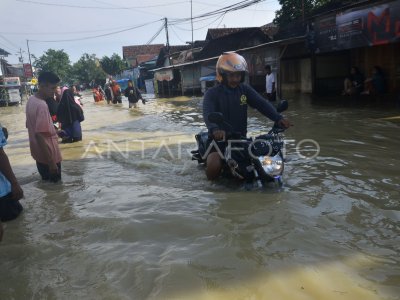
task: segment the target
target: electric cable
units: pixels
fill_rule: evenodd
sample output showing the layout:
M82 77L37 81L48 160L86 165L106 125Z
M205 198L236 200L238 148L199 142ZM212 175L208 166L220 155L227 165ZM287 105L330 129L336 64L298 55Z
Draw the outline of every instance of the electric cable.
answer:
M239 10L250 6L260 2L265 1L266 0L245 0L219 9L193 17L192 19L190 18L173 19L170 23L171 24L187 22L189 21L206 17L211 16L222 13L227 13L233 11Z
M80 38L71 39L55 40L31 40L31 39L28 41L39 42L59 42L78 41L83 40L90 39L107 36L119 33L128 31L142 27L161 21L161 20L164 21L164 19L160 19L155 21L154 21L131 27L126 29L121 30L108 33L99 35L91 36Z
M205 25L197 28L193 28L193 31L195 31L203 29L213 24L219 20L219 19L224 17L225 15L225 13L224 13L220 15L215 18L214 17L213 15L214 20L209 23L208 23ZM183 31L191 31L191 29L185 29L176 25L172 25L170 26L174 26Z
M0 38L1 38L6 41L9 45L13 45L11 46L15 49L19 49L17 51L19 50L20 47L16 45L12 42L2 35L0 33ZM11 49L10 47L8 48ZM16 50L12 50L14 51Z
M183 43L186 43L186 41L183 41L176 32L173 27L173 26L168 27L171 29L174 34L178 39L179 40Z
M147 45L151 44L155 39L162 31L164 28L164 23L159 29L150 39L146 44Z
M140 6L134 7L124 7L120 6L118 7L114 6L106 7L86 6L76 5L61 4L53 3L49 3L37 1L27 0L16 0L14 1L20 2L49 6L64 7L73 8L88 9L92 9L123 10L128 10L146 8L150 8L167 6L177 4L187 3L184 1L174 2L170 3L155 5Z

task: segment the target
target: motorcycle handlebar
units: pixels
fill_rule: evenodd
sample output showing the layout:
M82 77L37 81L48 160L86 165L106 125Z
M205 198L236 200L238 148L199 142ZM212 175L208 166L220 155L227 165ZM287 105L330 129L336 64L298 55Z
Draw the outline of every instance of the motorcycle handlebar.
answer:
M285 131L287 129L285 128L280 126L278 122L275 122L271 130L270 129L270 133L281 133Z

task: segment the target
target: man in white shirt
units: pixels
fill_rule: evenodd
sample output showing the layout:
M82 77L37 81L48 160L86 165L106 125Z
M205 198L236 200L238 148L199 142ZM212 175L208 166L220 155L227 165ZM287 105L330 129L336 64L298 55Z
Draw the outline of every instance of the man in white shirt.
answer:
M275 77L271 71L271 67L270 65L266 65L265 67L267 75L266 76L266 91L267 99L270 101L275 101L276 99Z

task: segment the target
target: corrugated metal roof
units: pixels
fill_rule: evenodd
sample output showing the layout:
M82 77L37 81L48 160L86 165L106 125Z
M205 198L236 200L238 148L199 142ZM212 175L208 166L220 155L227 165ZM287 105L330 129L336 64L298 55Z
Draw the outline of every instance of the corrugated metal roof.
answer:
M239 27L235 28L209 28L207 32L206 40L208 40L217 39L222 37L225 36L245 30L250 29L259 29L259 27Z
M242 52L260 48L265 47L271 47L281 45L292 44L301 41L305 39L305 36L301 36L299 37L270 42L251 47L235 50L232 52ZM219 58L219 56L215 56L213 57L199 60L191 62L182 63L182 64L168 66L151 70L152 71L154 72L173 68L180 67L187 65L195 64L208 61L215 60Z
M135 58L139 55L150 54L154 56L159 54L161 48L165 47L164 46L163 44L155 44L151 45L141 45L127 46L123 46L123 58Z

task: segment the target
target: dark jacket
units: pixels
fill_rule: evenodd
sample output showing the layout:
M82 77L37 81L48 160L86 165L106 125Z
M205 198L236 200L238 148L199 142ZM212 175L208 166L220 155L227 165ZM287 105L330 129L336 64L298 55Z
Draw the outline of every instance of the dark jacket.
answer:
M57 119L56 116L57 115L58 105L59 105L55 99L53 98L49 98L45 100L48 106L49 112L52 119L54 123Z
M57 120L61 123L63 127L67 127L71 125L77 120L81 123L84 119L83 111L81 107L75 102L74 97L72 91L68 89L69 90L65 90L63 94L57 110Z
M129 87L129 86L125 89L124 94L127 97L129 102L131 103L135 103L139 101L139 99L142 99L142 96L139 90L135 87Z
M240 133L245 137L247 133L247 109L248 105L256 109L261 113L273 121L277 121L283 118L276 110L273 105L268 102L251 87L246 84L241 84L237 87L233 89L221 84L220 84L206 91L203 102L203 117L210 134L215 130L219 128L217 124L212 123L208 121L208 115L212 112L220 112L224 115L224 120L232 126L232 131L236 133ZM225 130L229 130L226 127Z

